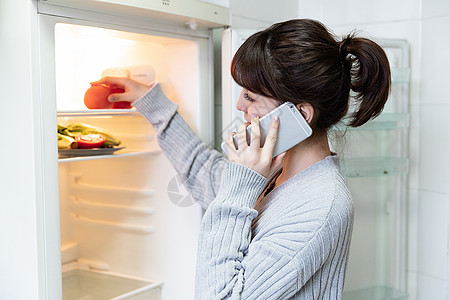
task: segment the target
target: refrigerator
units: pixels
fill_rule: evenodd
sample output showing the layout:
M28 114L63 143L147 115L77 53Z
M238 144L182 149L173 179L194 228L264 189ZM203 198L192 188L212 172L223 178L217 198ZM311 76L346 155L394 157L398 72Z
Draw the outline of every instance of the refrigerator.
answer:
M33 53L38 61L37 73L33 78L38 90L39 124L44 141L42 147L43 173L39 174L43 198L37 210L39 216L38 225L43 233L39 240L41 247L39 283L40 295L45 299L193 299L198 234L203 211L188 193L168 160L160 150L152 126L134 109L88 109L83 102L84 95L91 83L105 75L127 76L145 83L159 82L166 96L179 105L178 111L197 135L212 148L216 138L214 128L214 48L213 37L230 26L230 9L200 0L178 1L171 0L149 1L102 0L94 1L40 0L33 3L36 10L36 49ZM120 147L82 151L86 149L57 150L57 125L66 126L75 123L82 123L105 129L121 141ZM224 62L223 72L229 71L230 61Z

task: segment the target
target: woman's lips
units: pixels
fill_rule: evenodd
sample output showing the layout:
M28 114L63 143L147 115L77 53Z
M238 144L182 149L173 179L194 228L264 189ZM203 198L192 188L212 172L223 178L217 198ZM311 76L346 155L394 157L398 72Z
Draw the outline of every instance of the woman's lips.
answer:
M247 113L246 115L245 113L244 118L246 121L245 123L249 125L250 123L251 125L251 119Z
M244 113L244 118L246 121L246 123L251 124L251 119L252 119L249 115L248 113ZM255 117L258 118L260 118L259 115L258 115L254 113L255 114L251 114Z

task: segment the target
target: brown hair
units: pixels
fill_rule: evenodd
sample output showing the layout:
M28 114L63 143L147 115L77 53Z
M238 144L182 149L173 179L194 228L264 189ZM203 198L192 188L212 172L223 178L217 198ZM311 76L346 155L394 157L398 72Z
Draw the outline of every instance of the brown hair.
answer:
M311 126L316 133L326 131L341 120L347 113L349 106L350 90L354 91L354 97L359 103L359 107L352 115L348 125L354 127L360 126L380 114L388 97L390 89L390 71L389 62L382 48L374 42L365 38L357 38L352 34L345 37L342 41L338 42L332 33L320 22L308 19L296 19L272 25L267 29L256 33L247 39L234 56L231 66L231 73L235 81L241 86L255 93L276 99L280 104L288 101L295 104L310 103L315 111Z

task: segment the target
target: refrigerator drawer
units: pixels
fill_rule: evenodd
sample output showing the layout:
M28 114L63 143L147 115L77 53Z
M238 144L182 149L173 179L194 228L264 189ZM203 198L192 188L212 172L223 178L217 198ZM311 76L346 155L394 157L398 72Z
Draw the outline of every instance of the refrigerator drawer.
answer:
M62 280L63 300L82 299L113 299L117 300L121 299L134 300L144 299L151 300L161 300L161 282L143 280L120 276L120 275L102 272L96 272L88 270L73 269L63 273Z

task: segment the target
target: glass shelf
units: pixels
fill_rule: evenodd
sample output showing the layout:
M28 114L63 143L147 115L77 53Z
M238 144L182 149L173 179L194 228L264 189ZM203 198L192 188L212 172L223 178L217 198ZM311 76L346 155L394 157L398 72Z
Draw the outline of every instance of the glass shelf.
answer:
M73 162L91 160L106 159L122 157L136 156L139 155L157 155L161 153L161 149L155 150L149 150L129 149L125 148L116 152L115 154L109 155L101 155L85 156L73 157L63 158L59 158L59 163L62 163Z
M84 116L88 117L107 116L140 116L140 113L138 112L134 109L92 109L88 110L84 110L62 111L58 111L57 114L58 117L71 117Z
M63 300L88 299L136 299L143 294L151 296L141 299L156 300L160 298L161 283L125 277L114 274L75 269L63 273L62 280Z
M344 291L342 300L409 300L409 295L403 292L390 287L382 286L371 287L367 288L350 291Z
M356 128L348 127L345 125L340 124L335 126L331 131L343 131L347 130L351 131L372 130L392 130L405 129L409 127L409 113L382 113L375 119L368 122L362 126Z
M80 153L83 149L64 150L59 152L59 163L116 158L143 155L157 155L161 153L161 149L153 142L154 135L149 133L150 125L141 114L134 109L91 109L89 110L74 110L58 111L57 115L58 119L58 124L62 124L81 123L85 123L105 130L110 132L123 142L118 147L102 149L102 148ZM117 149L123 147L123 149Z
M409 114L405 113L385 113L380 115L372 121L365 124L356 130L390 130L408 128L409 126ZM355 128L348 128L351 130L355 130Z
M409 163L408 159L404 158L390 157L362 157L357 158L343 158L341 161L341 168L344 175L351 178L358 177L369 177L384 176L402 174L406 174L408 171Z

